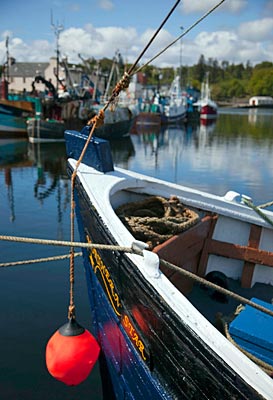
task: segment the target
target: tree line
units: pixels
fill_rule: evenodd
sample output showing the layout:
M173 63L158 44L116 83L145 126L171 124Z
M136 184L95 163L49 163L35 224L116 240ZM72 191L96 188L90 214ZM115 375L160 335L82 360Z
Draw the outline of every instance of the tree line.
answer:
M266 61L260 63L253 66L249 61L244 65L243 63L235 64L228 61L222 61L220 64L217 59L208 58L207 60L201 55L197 64L190 66L181 66L181 76L182 88L193 87L200 90L202 82L204 81L207 73L209 73L209 80L213 99L220 101L231 100L234 98L244 98L258 95L269 96L273 96L273 63ZM157 69L160 76L155 76L154 67L150 67L150 71L146 71L151 79L151 83L156 84L155 80L160 78L160 84L170 84L174 74L173 69L169 68Z
M195 65L189 66L182 65L178 70L172 67L160 68L150 65L143 68L141 72L145 74L147 84L155 87L170 86L176 72L180 73L182 87L186 89L188 87L193 87L200 90L202 82L204 81L207 73L209 73L209 79L212 95L215 100L222 101L231 100L235 98L248 98L256 95L269 96L273 96L273 63L268 61L264 61L254 66L248 60L245 65L243 63L235 64L225 60L220 62L215 58L210 58L206 59L204 55L201 55L198 61ZM100 65L103 72L107 74L111 70L112 60L105 58L100 61ZM131 65L127 65L126 67L127 71ZM90 60L91 63L95 61Z

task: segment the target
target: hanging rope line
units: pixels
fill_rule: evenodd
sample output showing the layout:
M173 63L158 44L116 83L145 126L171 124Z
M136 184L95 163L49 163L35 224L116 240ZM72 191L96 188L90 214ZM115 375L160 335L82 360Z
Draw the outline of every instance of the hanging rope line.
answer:
M215 290L230 297L235 299L240 302L248 305L273 317L273 311L270 310L260 305L255 303L252 301L224 288L213 283L208 281L207 280L177 266L165 260L160 259L160 263L164 266L182 274L183 275L197 282Z
M269 207L273 205L273 201L272 201L265 203L258 206L260 208L265 208Z
M134 73L136 73L138 72L148 65L162 54L178 41L182 38L188 33L203 20L216 9L226 0L222 0L218 3L207 12L194 23L188 28L179 36L172 42L168 45L162 50L153 57L147 62L136 70Z
M243 203L244 203L253 210L262 218L268 223L272 226L273 226L273 222L265 213L260 210L260 206L258 207L253 204L252 201L249 200L245 198L242 198Z
M20 261L8 262L4 263L0 263L0 268L5 267L15 266L32 264L39 263L41 263L55 261L66 259L70 257L70 254L66 254L64 255L57 256L42 258L36 259L32 259ZM82 252L77 252L79 253L74 253L74 257L82 256Z
M75 202L74 198L75 182L79 166L81 163L87 148L91 140L94 131L97 127L101 126L104 122L104 112L108 107L112 103L113 103L118 96L121 91L129 87L130 79L129 73L125 72L122 78L116 85L112 92L110 98L96 116L95 116L89 121L87 125L92 125L92 127L80 156L77 162L74 170L71 177L71 200L70 204L71 214L71 219L70 236L71 242L74 242L74 239ZM71 319L75 318L74 291L74 247L71 245L70 254L70 301L68 313L68 318ZM137 63L147 49L151 44L176 7L179 4L180 0L177 0L175 4L171 10L163 21L158 29L142 52L133 66Z
M90 249L94 248L102 250L116 251L139 255L143 256L143 252L135 247L127 247L115 245L95 244L96 243L76 242L62 241L52 240L36 239L23 237L5 236L1 235L0 240L11 241L36 244L43 245L48 245L70 247L78 247ZM239 302L246 304L263 312L273 317L273 311L272 311L241 296L235 293L213 283L201 277L179 267L163 259L159 258L161 264L166 267L171 269L201 284L217 291L223 294L235 299ZM59 259L71 257L69 254L64 256L57 256ZM0 267L9 266L5 263L0 265ZM80 253L74 253L74 257L82 254ZM34 262L38 262L43 259L38 260L29 260ZM15 262L18 263L27 263L25 262ZM8 263L14 265L16 263ZM53 256L52 259L56 259ZM51 258L45 259L47 260Z
M227 323L225 323L224 326L224 331L226 336L229 341L243 353L261 368L269 375L272 376L273 370L273 366L263 361L259 358L255 357L254 355L250 353L245 350L234 341L229 332Z
M55 240L42 239L38 239L22 237L8 236L0 235L0 240L6 241L10 241L33 244L58 246L71 247L89 248L87 249L97 248L103 250L115 250L128 253L132 253L140 255L144 255L143 254L142 250L138 250L134 247L128 247L112 245L101 244L97 244L82 242L61 241Z
M180 0L178 0L170 11L157 30L150 40L146 46L140 54L134 63L130 68L128 72L129 76L132 73L137 64L150 46L154 40L171 15L177 6L179 4Z

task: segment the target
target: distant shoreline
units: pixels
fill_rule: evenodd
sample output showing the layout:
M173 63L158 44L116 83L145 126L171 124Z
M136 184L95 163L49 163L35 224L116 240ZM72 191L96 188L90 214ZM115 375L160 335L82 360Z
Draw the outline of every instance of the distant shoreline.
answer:
M255 109L259 108L266 109L273 109L273 104L271 104L265 105L267 104L259 105L249 105L248 100L234 101L234 100L232 101L217 101L218 107L223 108L227 107L232 108L242 108Z

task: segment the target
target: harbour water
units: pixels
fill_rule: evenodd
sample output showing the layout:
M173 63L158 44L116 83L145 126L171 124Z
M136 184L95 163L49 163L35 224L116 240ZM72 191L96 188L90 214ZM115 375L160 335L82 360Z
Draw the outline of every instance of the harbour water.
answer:
M221 195L231 190L251 196L256 205L273 200L273 110L235 110L221 109L217 120L210 125L191 124L181 127L164 129L159 132L132 134L120 141L111 142L114 163L118 166L195 188ZM69 300L69 260L1 268L0 291L1 310L0 351L0 400L102 400L102 394L99 370L97 365L87 380L77 387L68 387L52 378L47 371L45 364L45 346L51 335L67 321L67 311ZM12 139L0 139L0 234L36 238L64 240L70 240L70 184L66 172L65 144L31 144L26 140ZM66 254L70 249L48 246L0 241L0 263ZM79 323L92 331L85 279L80 257L75 259L75 293L76 315ZM78 240L77 228L74 239Z

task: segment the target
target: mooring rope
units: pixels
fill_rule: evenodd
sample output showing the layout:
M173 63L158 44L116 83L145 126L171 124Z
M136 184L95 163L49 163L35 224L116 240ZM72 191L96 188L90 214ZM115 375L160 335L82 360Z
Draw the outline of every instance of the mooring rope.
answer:
M271 316L273 316L273 311L270 310L258 304L229 290L210 282L203 278L179 267L165 260L161 259L160 258L160 263L164 266L182 274L183 275L197 282L215 290L232 298L233 298L239 302L246 304L250 306Z
M42 258L36 259L32 259L20 261L8 262L4 263L0 263L0 268L2 267L6 267L15 266L32 264L37 263L41 263L55 261L66 259L70 257L70 254L64 254L66 255L55 256ZM74 253L74 257L82 256L82 252L76 252L78 253Z
M244 204L253 209L252 210L254 211L262 218L268 223L272 226L273 226L273 222L264 212L260 210L261 206L256 206L249 200L243 197L242 200L244 203ZM266 206L265 204L264 207ZM267 204L269 204L268 202Z
M163 49L159 52L147 62L137 69L134 73L136 73L138 72L148 65L162 54L167 50L173 45L181 39L210 14L222 4L225 0L222 0L214 6L201 17L188 28L180 35L173 41Z
M273 205L273 201L268 202L263 204L258 205L259 208L265 208L269 207Z
M70 205L71 215L71 219L70 236L71 242L74 242L74 231L75 209L74 193L75 187L75 183L78 169L80 165L85 154L87 148L92 138L95 129L104 123L104 111L108 108L110 104L114 103L118 96L121 91L129 87L130 80L130 76L126 71L122 78L116 85L111 94L110 98L99 112L97 116L96 114L88 123L89 126L92 125L92 127L88 136L86 142L78 160L77 159L76 165L71 177L71 198ZM74 291L74 248L75 247L71 246L70 253L70 302L68 312L68 318L71 319L75 318ZM181 0L177 0L175 4L156 32L151 39L148 44L144 49L133 66L130 70L132 73L134 67L140 58L151 44L176 7Z
M265 362L259 358L255 357L255 356L244 349L236 343L230 334L228 328L228 324L226 323L224 323L224 331L227 338L231 343L249 358L261 368L269 375L272 376L273 370L273 366Z
M133 244L131 247L127 247L115 245L110 245L90 243L80 242L58 241L56 240L38 239L22 237L6 236L0 235L0 240L11 241L44 245L62 246L69 247L78 247L90 249L94 248L102 250L117 251L126 253L139 255L143 256L143 251L134 247ZM160 259L160 263L164 266L171 269L176 271L185 276L219 292L235 299L242 303L247 304L261 311L273 316L273 311L269 310L268 309L253 302L252 301L213 283L208 281L207 280L177 266L161 258Z
M110 250L110 251L114 250L122 252L131 253L139 255L143 255L142 251L135 248L134 246L130 247L120 246L116 245L96 244L93 243L64 241L45 239L39 239L23 237L10 236L4 235L0 235L0 240L6 241L10 241L33 244L46 245L58 246L71 247L77 247L86 248L90 249L95 248L103 250Z

